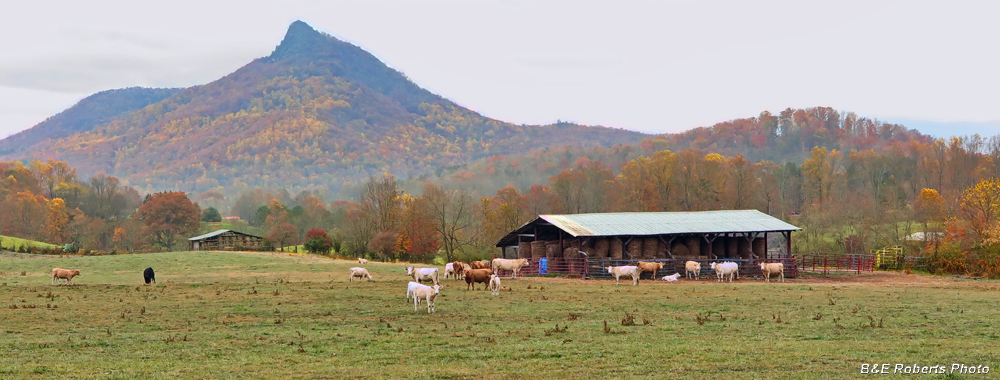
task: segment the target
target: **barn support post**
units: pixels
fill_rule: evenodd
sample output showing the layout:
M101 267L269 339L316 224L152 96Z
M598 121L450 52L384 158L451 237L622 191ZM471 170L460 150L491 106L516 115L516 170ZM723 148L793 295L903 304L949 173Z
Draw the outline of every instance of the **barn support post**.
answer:
M709 254L708 257L710 259L715 259L718 257L715 257L712 244L713 244L714 240L719 236L717 235L710 235L712 236L709 240L709 234L705 234L701 236L703 237L703 239L707 241Z
M767 259L768 255L768 233L766 232L763 233L764 245L764 258Z
M626 259L626 255L628 260L632 260L632 256L630 252L628 252L628 244L633 240L633 236L629 236L627 240L623 243L623 250L624 254L623 255L623 259Z
M675 258L672 253L672 242L676 237L676 235L669 235L671 236L669 240L665 240L662 235L658 235L658 239L659 238L661 242L665 243L666 247L666 252L668 256L669 256L671 260L675 259Z
M792 242L791 237L791 231L784 231L784 232L786 239L786 258L791 256L791 246Z
M747 248L750 255L749 256L752 260L755 259L760 259L753 252L753 240L756 236L757 232L748 232L744 234L747 241Z

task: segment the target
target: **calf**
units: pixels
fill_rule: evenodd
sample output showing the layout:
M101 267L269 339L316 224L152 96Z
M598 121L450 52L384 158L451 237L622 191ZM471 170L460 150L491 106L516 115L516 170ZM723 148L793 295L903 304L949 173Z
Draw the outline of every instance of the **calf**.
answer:
M154 270L150 267L149 267L144 270L143 275L145 284L156 283Z
M770 275L775 273L780 274L780 278L781 282L784 282L783 269L783 263L761 263L760 265L762 273L765 278L765 282L769 282Z
M645 273L647 272L651 273L651 279L655 279L655 278L658 273L663 267L663 262L649 262L639 261L637 265L639 269L639 274Z
M367 269L359 267L354 267L350 269L350 277L349 281L353 283L353 278L357 277L360 278L366 278L370 281L374 280L367 270Z
M499 276L498 276L494 274L490 276L489 286L488 287L491 291L493 296L499 295L501 284Z
M631 276L633 280L633 286L636 286L638 284L639 276L639 270L637 266L620 266L614 267L610 266L606 268L609 273L616 278L616 286L620 284L619 280L621 276Z
M417 283L411 282L409 284L414 284L412 293L414 302L414 311L417 312L420 303L422 299L426 299L428 307L428 313L436 312L435 307L435 300L442 286L440 285L428 286Z
M676 282L680 275L680 273L675 273L675 274L667 276L662 277L662 280L670 282Z
M693 273L696 280L700 277L700 263L693 261L685 261L685 274L686 278L690 278L691 274Z
M76 276L80 275L80 270L72 270L57 268L52 269L52 285L56 285L60 279L67 279L66 285L72 285L72 279Z
M467 283L467 289L468 291L470 286L475 291L475 283L482 283L488 286L488 282L490 281L490 276L494 274L492 270L488 269L469 269L464 272L465 280ZM483 288L486 290L486 287Z
M492 261L494 271L505 270L512 271L512 278L516 279L518 277L518 273L522 267L531 265L528 259L503 259L497 258Z

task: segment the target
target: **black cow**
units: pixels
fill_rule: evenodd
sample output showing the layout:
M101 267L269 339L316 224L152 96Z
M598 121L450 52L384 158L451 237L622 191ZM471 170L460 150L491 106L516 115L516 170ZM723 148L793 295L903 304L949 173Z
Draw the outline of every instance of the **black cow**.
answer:
M150 267L149 267L144 270L143 274L144 280L146 284L154 283L155 284L156 283L154 270Z

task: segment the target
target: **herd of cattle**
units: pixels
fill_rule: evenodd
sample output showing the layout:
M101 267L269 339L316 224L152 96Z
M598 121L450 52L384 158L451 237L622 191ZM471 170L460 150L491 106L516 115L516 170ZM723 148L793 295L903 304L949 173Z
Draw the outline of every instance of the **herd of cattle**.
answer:
M502 288L497 271L510 271L512 278L516 279L521 269L530 265L529 259L502 259L498 258L489 263L482 261L474 261L468 264L458 261L446 263L444 278L464 279L467 284L467 289L475 290L475 284L484 283L484 290L489 289L493 295L498 295ZM414 312L418 311L421 301L427 301L428 314L434 312L434 302L442 287L439 282L439 272L437 268L416 268L408 265L406 272L412 279L408 285L405 299L414 301ZM616 285L620 284L620 277L632 277L633 286L637 286L641 274L649 272L653 278L663 267L663 262L648 262L640 261L634 266L609 266L605 269L616 279ZM734 262L713 263L710 268L716 273L719 282L723 282L727 275L731 283L734 277L738 277L739 265ZM760 267L766 282L770 281L770 275L780 275L780 279L784 283L784 267L782 263L761 263ZM701 269L701 263L688 260L685 264L685 277L698 279ZM354 267L349 270L349 282L356 278L374 279L365 267ZM680 276L680 272L660 278L665 281L676 281ZM359 257L359 264L367 264L367 260ZM424 281L432 282L431 286L420 284Z
M458 261L446 263L444 278L464 279L467 284L467 290L474 290L477 283L484 283L484 290L489 289L496 296L503 289L497 271L511 271L514 280L518 277L520 270L530 264L529 259L503 259L497 258L488 263L484 261L474 261L468 264ZM406 299L412 299L414 303L414 311L418 311L421 301L427 301L428 314L434 312L434 302L442 287L439 282L439 272L437 268L416 268L408 265L405 272L413 279L408 284ZM620 277L631 277L634 286L638 285L639 277L644 273L650 273L653 278L663 269L663 263L638 261L637 265L609 266L604 269L616 279L616 285L620 284ZM722 282L728 276L730 282L739 275L739 265L734 262L713 263L710 268L717 274L718 282ZM67 285L72 285L72 279L80 274L80 270L73 270L54 268L52 272L52 284L66 280ZM770 281L771 275L778 275L784 283L783 263L761 263L760 267L766 282ZM701 269L700 263L688 260L685 264L685 277L698 279ZM349 269L349 282L356 278L373 280L372 276L366 268L354 267ZM142 271L145 283L155 283L155 273L151 267ZM680 272L660 278L665 281L676 281L680 276ZM366 264L369 260L358 258L359 265ZM423 280L431 282L432 286L422 285Z

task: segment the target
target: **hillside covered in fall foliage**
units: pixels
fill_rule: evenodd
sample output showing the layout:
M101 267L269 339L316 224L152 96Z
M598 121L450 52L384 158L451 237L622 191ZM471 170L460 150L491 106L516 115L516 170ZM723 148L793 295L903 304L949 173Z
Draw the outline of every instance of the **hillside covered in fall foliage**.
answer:
M297 20L271 55L258 59L213 83L177 90L127 89L85 99L80 104L28 130L0 141L0 160L54 159L68 162L83 175L105 172L148 192L159 190L203 191L217 189L230 193L254 187L339 191L340 184L365 180L371 175L388 172L402 176L417 175L491 156L525 153L533 149L560 146L595 146L637 142L650 136L626 130L561 123L543 126L514 125L485 117L422 88L360 48L313 29L305 23Z

